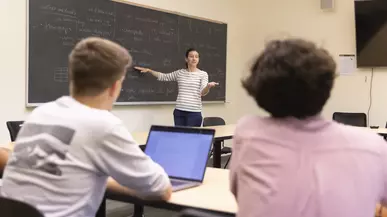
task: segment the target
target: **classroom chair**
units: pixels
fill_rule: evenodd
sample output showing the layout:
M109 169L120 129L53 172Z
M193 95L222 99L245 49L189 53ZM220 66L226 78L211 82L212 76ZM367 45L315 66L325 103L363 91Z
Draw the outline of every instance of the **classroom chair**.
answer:
M340 112L334 112L333 115L333 120L340 123L347 125L355 126L360 127L367 127L367 115L364 113L358 113Z
M223 118L219 117L205 117L203 120L203 127L219 126L224 125L226 124ZM226 147L224 146L224 142L222 142L222 146L221 153L223 155L230 154L232 153L232 149L230 147ZM231 156L230 156L227 161L224 167L225 168L227 168L227 166L230 160ZM210 156L211 156L213 152L212 150Z
M0 197L0 216L3 217L44 217L44 215L35 208L32 206L23 202L10 199L6 198Z
M221 217L236 216L234 215L229 215L213 213L208 211L204 211L193 209L186 209L182 211L181 210L179 217Z
M21 127L24 122L25 121L8 121L7 120L6 125L10 134L10 138L12 142L16 140L17 135Z

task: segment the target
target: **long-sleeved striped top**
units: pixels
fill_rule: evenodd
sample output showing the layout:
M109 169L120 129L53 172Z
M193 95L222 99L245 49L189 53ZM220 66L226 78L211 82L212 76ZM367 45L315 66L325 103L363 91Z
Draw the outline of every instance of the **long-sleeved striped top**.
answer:
M178 94L176 104L176 109L184 111L195 112L202 112L202 106L201 93L203 89L207 86L208 82L208 76L207 72L201 70L194 72L190 72L185 69L181 69L167 74L159 73L158 78L159 81L177 81L178 85Z

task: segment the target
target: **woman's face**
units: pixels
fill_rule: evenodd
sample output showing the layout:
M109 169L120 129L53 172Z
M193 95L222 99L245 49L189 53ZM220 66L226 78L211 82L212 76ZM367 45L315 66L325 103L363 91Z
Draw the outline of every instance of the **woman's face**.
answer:
M191 67L196 67L199 62L199 53L196 51L192 51L190 52L189 53L187 58L186 56L186 61L188 66Z

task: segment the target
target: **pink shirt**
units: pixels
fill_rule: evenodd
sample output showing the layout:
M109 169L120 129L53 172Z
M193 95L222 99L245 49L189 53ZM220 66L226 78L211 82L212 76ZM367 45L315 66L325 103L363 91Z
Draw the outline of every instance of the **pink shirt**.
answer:
M325 120L320 117L314 117L307 120L298 120L293 118L283 119L264 118L252 116L241 119L236 128L233 147L233 153L230 168L231 189L237 200L239 212L237 216L242 217L368 217L374 216L376 204L381 201L385 201L387 194L387 145L383 138L375 133L359 128L346 126Z

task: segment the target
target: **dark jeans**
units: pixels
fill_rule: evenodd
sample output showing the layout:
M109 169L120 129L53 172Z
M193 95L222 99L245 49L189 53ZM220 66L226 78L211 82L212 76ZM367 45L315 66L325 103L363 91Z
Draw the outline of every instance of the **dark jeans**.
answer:
M200 127L202 124L202 116L201 112L191 112L175 109L173 115L174 113L174 120L175 126L183 126L196 127Z

